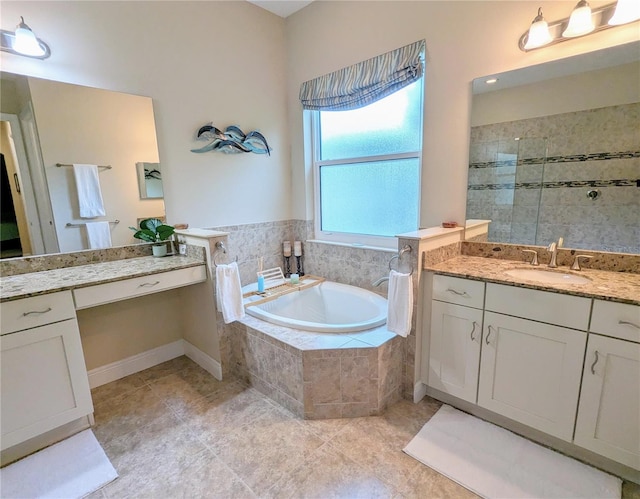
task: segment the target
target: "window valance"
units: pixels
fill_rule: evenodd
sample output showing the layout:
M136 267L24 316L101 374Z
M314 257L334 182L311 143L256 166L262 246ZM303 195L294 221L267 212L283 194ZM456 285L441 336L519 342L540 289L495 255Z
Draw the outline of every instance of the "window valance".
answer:
M381 99L421 78L424 71L423 54L425 46L425 40L420 40L411 44L303 83L300 90L300 99L304 109L315 110L346 110L359 108Z

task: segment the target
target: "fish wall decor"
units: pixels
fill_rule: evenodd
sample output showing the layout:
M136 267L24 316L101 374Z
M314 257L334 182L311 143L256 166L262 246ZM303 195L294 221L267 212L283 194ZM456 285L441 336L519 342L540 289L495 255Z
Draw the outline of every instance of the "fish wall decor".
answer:
M219 151L225 153L231 153L252 152L258 154L265 154L270 155L271 149L267 142L266 138L258 131L252 131L246 134L237 126L233 125L228 126L223 132L210 123L199 128L197 132L197 140L209 140L208 144L199 148L191 149L191 152L198 153L203 153L211 151Z

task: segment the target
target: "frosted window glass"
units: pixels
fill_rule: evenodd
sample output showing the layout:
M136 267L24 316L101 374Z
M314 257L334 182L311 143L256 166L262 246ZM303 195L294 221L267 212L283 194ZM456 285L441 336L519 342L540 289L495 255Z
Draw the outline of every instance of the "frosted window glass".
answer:
M401 233L416 230L418 214L419 178L419 160L415 158L342 165L325 165L320 167L321 226L323 231L353 233L383 236L394 236Z
M349 158L391 154L419 151L421 147L421 121L422 111L421 107L422 79L387 97L362 108L348 111L320 111L320 157L321 161Z

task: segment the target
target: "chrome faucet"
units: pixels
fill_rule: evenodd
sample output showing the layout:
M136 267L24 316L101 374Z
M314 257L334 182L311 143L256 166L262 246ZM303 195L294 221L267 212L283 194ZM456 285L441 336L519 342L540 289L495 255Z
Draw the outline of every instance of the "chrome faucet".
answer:
M383 282L387 282L389 279L389 277L382 277L372 283L372 287L376 287L382 284Z
M551 257L550 261L548 265L549 268L557 268L557 252L560 247L562 247L563 242L563 238L561 236L557 242L553 242L548 246L547 250L551 252Z

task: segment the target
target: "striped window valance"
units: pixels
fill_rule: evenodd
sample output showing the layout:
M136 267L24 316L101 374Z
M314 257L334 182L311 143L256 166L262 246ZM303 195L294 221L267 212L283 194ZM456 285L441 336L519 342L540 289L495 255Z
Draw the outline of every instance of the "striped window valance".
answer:
M304 109L315 110L345 110L354 109L368 105L389 95L412 83L422 77L424 71L423 56L425 45L425 40L421 40L414 43L303 83L300 90L300 99Z

